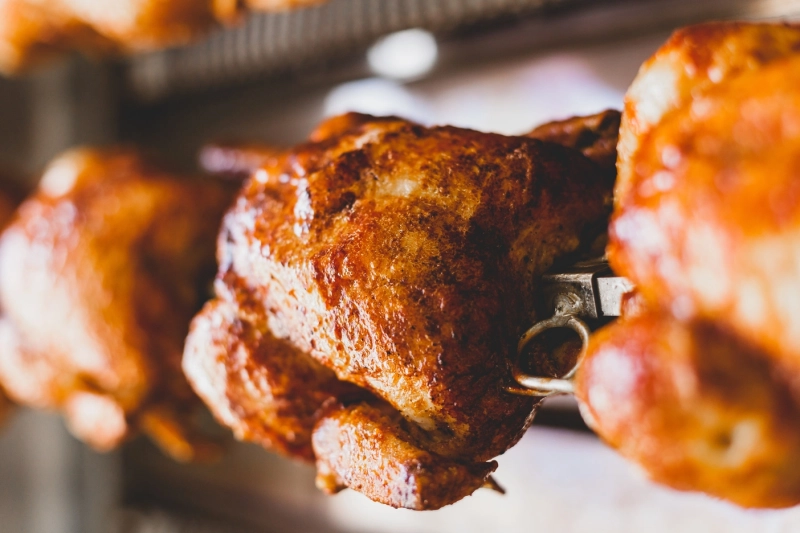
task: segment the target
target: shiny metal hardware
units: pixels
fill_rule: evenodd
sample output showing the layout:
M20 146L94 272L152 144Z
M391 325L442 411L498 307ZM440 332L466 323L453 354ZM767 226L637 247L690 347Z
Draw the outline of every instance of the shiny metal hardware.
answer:
M557 394L573 394L573 379L587 351L591 329L585 321L620 316L624 294L632 290L633 286L627 279L615 276L604 259L578 263L568 269L545 274L542 279L543 293L546 307L553 310L552 316L535 324L523 334L518 343L516 356L512 363L512 376L516 384L507 387L507 391L515 394L542 397ZM522 370L521 358L531 342L547 330L565 328L573 330L580 338L581 348L572 367L562 376L557 378L531 375Z

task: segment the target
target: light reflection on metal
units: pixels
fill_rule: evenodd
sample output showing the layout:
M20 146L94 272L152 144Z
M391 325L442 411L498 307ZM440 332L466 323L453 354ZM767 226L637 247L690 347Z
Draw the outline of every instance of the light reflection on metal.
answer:
M552 309L554 314L549 318L538 322L523 334L518 344L516 357L512 362L512 375L515 385L508 386L506 390L515 394L541 397L556 394L571 394L573 390L572 380L587 352L591 329L584 320L620 316L624 295L633 289L633 285L625 278L614 276L605 260L594 260L576 264L570 268L545 274L542 280L546 309ZM581 347L571 368L561 377L536 376L523 371L522 357L530 343L549 329L572 329L580 337Z

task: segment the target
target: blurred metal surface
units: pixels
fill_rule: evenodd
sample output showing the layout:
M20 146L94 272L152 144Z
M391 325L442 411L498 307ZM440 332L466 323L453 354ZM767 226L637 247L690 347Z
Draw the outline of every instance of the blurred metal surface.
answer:
M119 509L114 513L108 533L257 533L254 529L235 526L211 519L203 519L196 516L187 516L183 514L155 509L131 507ZM269 533L265 529L260 529L258 533Z
M221 85L290 68L298 69L353 52L368 45L381 35L409 28L423 28L439 33L453 30L479 22L486 23L505 16L535 13L552 7L586 3L594 0L331 0L323 5L298 10L268 14L251 14L240 27L217 32L201 44L137 57L130 62L129 83L135 95L144 100L154 100L175 93Z
M473 46L468 61L484 54L487 49L485 40L475 34L474 28L504 27L505 33L494 33L495 41L487 48L494 52L528 50L583 40L644 33L700 20L740 18L768 18L796 16L800 13L800 0L403 0L331 0L321 6L270 14L250 14L241 26L219 31L197 45L132 57L127 68L126 83L131 94L140 101L153 101L185 93L227 86L249 80L289 72L307 72L310 67L322 68L331 62L364 50L380 36L410 28L422 28L451 40L458 41L466 29Z

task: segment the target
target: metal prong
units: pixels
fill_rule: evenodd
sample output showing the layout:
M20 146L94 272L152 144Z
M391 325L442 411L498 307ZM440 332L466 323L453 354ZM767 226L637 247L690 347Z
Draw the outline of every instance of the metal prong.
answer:
M542 397L554 394L570 394L574 392L572 380L580 365L587 351L590 333L589 326L576 316L571 314L557 314L551 318L538 322L527 331L520 339L517 349L517 354L512 366L512 374L514 381L521 387L513 386L507 387L506 391L517 394ZM574 366L562 378L551 378L531 375L521 370L520 359L524 350L532 340L546 331L559 328L570 328L579 335L582 345Z

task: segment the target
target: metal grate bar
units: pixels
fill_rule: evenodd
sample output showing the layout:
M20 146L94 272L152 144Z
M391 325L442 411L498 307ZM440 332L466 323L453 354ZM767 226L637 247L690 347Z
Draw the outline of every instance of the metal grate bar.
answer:
M191 46L132 57L127 68L127 82L136 98L146 101L157 100L172 94L212 87L248 79L291 67L341 55L366 46L383 34L419 26L434 32L445 32L477 22L523 12L532 13L551 5L571 5L588 0L330 0L327 4L284 13L250 15L242 26L219 31L204 42Z

